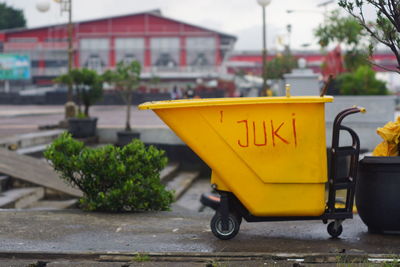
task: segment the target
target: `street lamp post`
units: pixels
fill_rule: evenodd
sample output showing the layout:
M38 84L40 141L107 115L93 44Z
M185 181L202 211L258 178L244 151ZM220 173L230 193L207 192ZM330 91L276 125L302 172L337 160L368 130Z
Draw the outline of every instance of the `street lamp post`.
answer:
M67 38L68 42L68 46L67 50L68 56L68 74L70 74L72 70L73 66L73 34L72 11L72 0L54 0L56 3L60 4L60 8L61 14L65 12L68 14ZM75 105L73 101L73 91L72 84L68 83L67 99L67 103L65 105L65 118L75 117ZM50 3L46 0L40 0L37 4L37 9L42 12L47 12L50 7Z
M70 74L72 70L73 66L73 34L72 13L72 0L59 0L56 2L59 2L61 6L61 12L67 12L68 14L68 73ZM72 85L71 83L68 84L68 88L67 101L69 102L73 102Z
M72 0L53 0L61 5L60 6L61 13L66 12L68 15L67 38L68 42L68 73L71 73L71 71L73 67L73 34L72 13ZM72 86L70 83L68 86L67 102L73 102Z
M266 8L271 2L271 0L257 0L258 4L262 7L263 25L262 33L263 39L262 62L263 66L262 69L262 73L263 83L261 95L264 96L266 95L267 84L266 71L267 48L266 39L267 41L266 30Z

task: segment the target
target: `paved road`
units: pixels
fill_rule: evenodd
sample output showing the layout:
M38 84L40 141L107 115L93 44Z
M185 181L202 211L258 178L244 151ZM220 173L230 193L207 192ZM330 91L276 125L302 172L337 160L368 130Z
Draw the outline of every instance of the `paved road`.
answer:
M28 133L38 131L38 126L49 125L54 125L59 123L64 117L64 106L28 106L0 105L0 138L18 134ZM110 128L123 128L125 125L125 106L93 106L90 111L91 112L91 116L98 117L98 123L99 127ZM150 126L165 125L152 111L140 111L133 107L131 117L131 122L133 127L138 126Z

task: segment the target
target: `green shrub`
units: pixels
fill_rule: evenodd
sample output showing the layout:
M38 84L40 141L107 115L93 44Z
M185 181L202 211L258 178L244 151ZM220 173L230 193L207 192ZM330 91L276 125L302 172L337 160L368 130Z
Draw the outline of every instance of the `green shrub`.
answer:
M121 148L110 145L94 149L85 147L83 143L72 138L70 134L64 133L49 146L44 154L61 178L70 184L79 188L84 194L80 201L83 209L93 211L135 211L168 210L173 199L173 195L160 182L159 174L161 169L165 167L167 160L163 151L152 146L147 147L138 139Z
M385 82L377 79L376 74L369 65L364 65L357 68L357 70L353 73L345 73L338 76L337 79L338 85L340 89L340 94L345 95L387 95L388 91Z

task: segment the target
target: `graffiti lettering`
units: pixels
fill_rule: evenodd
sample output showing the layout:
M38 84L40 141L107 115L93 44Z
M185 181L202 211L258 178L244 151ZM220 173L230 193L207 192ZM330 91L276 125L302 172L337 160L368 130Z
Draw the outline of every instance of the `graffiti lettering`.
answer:
M273 120L271 120L271 126L272 140L273 146L277 145L275 143L275 137L279 138L280 140L286 144L289 144L289 142L280 136L278 133L281 128L284 124L284 122L281 123L277 129L278 130L274 130L274 127Z
M240 130L238 131L239 137L237 140L237 144L241 147L245 148L249 147L253 145L259 147L264 146L268 146L268 139L271 140L270 144L274 147L280 144L289 145L293 144L296 148L298 144L298 136L296 120L295 114L293 112L291 120L288 123L284 121L279 121L269 120L270 130L268 133L267 128L268 120L257 121L253 121L243 120L237 121L237 124L240 125ZM251 135L252 135L252 140L249 140ZM252 125L249 130L249 124ZM284 131L282 134L282 129L286 129ZM271 139L269 139L269 133Z
M293 116L292 120L292 124L293 134L295 146L297 147L297 139L296 124L295 113L293 113L292 116Z
M266 146L267 144L267 137L265 121L262 122L263 126L263 131L262 131L264 139L264 142L262 143L257 143L256 140L256 124L254 120L253 123L253 135L254 145L259 146Z
M248 147L249 145L249 135L248 122L247 120L243 120L241 121L237 121L237 123L245 123L246 140L246 141L245 145L242 144L238 138L238 145L242 147Z

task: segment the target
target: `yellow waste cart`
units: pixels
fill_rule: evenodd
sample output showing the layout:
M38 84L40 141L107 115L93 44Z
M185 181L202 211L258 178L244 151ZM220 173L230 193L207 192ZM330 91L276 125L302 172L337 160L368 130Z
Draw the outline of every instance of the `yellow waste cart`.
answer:
M197 99L150 102L139 105L139 109L152 109L212 170L211 185L221 195L216 200L216 213L211 221L211 228L214 235L221 239L231 239L238 233L242 218L249 222L264 221L322 219L326 224L330 219L334 220L328 227L328 232L335 238L342 232L342 220L352 217L352 210L359 149L359 139L354 131L340 124L343 118L349 114L360 112L361 108L352 108L341 112L335 120L334 127L332 150L332 166L329 178L329 199L325 202L325 188L328 181L324 104L333 101L332 97L326 96L294 97L284 97ZM336 161L339 156L351 156L351 164L349 176L336 178ZM338 189L348 189L345 208L339 209L335 208L335 194ZM348 131L353 138L353 145L348 147L339 147L339 133L342 130Z

